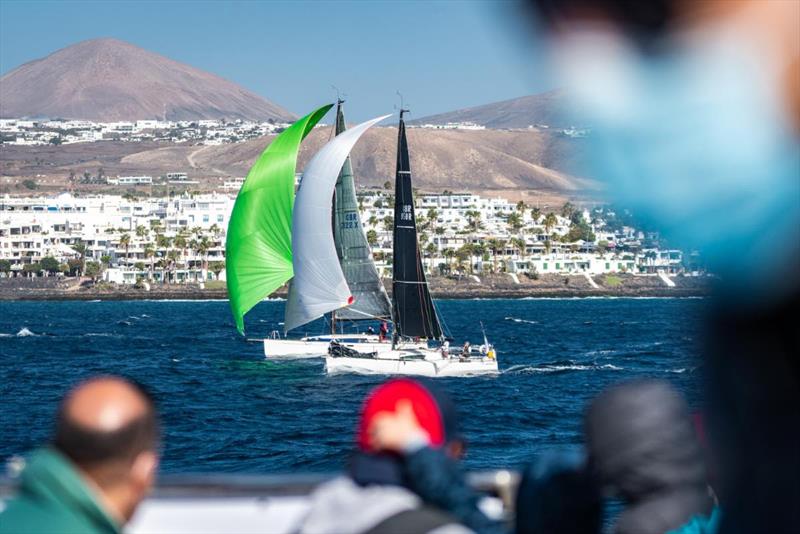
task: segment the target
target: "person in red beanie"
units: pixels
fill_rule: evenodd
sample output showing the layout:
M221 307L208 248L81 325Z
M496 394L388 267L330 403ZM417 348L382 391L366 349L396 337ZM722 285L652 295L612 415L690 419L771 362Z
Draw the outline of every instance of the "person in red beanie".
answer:
M411 379L403 378L390 380L374 389L368 396L363 407L356 435L357 450L352 454L348 467L348 474L320 486L311 496L312 507L299 532L373 533L386 532L430 532L446 526L449 532L489 531L495 526L477 508L479 496L468 487L456 462L463 448L457 425L456 413L451 400L436 388Z

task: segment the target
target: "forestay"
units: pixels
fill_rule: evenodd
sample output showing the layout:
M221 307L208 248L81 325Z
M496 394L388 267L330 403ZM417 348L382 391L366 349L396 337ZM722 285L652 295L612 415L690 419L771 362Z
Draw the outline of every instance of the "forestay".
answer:
M286 331L299 327L329 312L350 305L353 299L341 268L334 243L332 227L332 197L338 174L350 151L360 137L368 128L390 116L386 115L360 124L336 137L324 146L306 166L300 186L297 192L292 220L292 236L294 276L286 307L285 324Z

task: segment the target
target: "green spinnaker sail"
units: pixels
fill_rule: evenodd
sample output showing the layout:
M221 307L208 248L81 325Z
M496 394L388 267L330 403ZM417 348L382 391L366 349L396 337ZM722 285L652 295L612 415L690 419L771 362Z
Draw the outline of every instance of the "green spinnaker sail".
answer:
M291 238L292 210L295 196L294 187L296 164L300 144L321 118L332 108L332 104L321 107L300 119L277 136L267 147L250 170L235 202L228 226L226 242L226 277L231 309L239 332L244 335L244 315L255 305L293 277Z

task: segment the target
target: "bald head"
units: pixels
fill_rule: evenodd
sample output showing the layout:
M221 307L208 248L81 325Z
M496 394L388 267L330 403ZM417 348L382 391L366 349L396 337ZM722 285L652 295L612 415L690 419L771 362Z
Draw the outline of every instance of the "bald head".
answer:
M65 416L76 424L88 429L99 432L114 432L129 424L134 420L142 417L152 408L150 402L143 394L141 389L124 380L112 377L92 379L80 385L71 392L66 399L63 406L63 412Z
M140 386L117 377L101 377L84 382L71 391L64 400L58 413L54 443L57 448L79 466L87 470L111 464L123 464L131 462L140 452L156 449L158 440L158 425L152 400Z

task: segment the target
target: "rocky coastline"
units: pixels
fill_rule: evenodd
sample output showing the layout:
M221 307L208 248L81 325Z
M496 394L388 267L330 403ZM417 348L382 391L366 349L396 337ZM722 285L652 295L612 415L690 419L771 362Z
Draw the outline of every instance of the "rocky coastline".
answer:
M707 276L675 276L671 278L675 286L667 286L659 277L626 274L604 275L593 277L596 287L584 276L542 275L535 280L523 275L515 278L507 274L464 276L459 278L434 276L429 279L432 294L435 299L483 299L629 297L704 297L710 295L713 277ZM54 278L0 278L0 301L21 301L30 300L41 301L106 300L110 301L127 300L227 300L227 292L223 284L213 282L210 287L201 288L198 284L164 285L155 284L148 289L102 283L94 284L88 280ZM286 289L282 288L273 294L271 298L286 298ZM391 283L387 280L387 290L391 293Z

